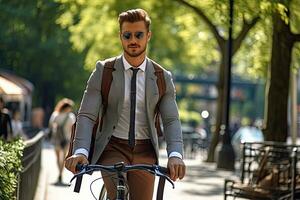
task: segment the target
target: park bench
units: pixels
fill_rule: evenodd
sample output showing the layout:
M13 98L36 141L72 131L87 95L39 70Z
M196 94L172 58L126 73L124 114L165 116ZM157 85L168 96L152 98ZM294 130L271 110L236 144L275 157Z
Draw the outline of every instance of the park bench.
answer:
M243 143L243 149L240 168L241 172L239 180L235 180L225 179L224 192L224 199L230 199L227 197L232 197L232 199L244 199L267 200L278 200L297 199L297 192L300 188L300 185L297 180L299 179L299 165L297 168L297 160L299 159L300 151L300 146L273 142L264 142L258 143Z

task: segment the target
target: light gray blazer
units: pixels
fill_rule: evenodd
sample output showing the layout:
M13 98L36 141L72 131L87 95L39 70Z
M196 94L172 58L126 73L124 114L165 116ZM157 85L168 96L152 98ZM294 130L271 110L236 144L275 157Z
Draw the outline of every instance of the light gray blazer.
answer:
M104 65L104 61L98 61L95 68L88 81L78 113L75 139L74 143L73 152L77 149L82 148L89 150L91 139L92 130L98 115L100 119L102 111L101 84L101 79ZM92 164L96 163L112 135L114 129L117 125L121 113L124 97L124 68L122 60L122 56L118 56L114 65L115 71L113 71L113 79L108 99L108 104L107 111L103 119L103 124L101 133L98 128L96 136L94 154L93 153ZM179 119L178 110L175 98L175 89L170 72L164 69L164 75L166 83L166 94L162 97L159 109L161 114L164 129L164 135L167 145L168 156L173 151L183 154L183 146L181 126ZM146 113L151 140L156 153L157 159L159 153L157 132L155 126L154 113L155 107L159 98L159 91L156 82L157 78L154 73L154 68L151 59L147 58L145 84L145 93Z

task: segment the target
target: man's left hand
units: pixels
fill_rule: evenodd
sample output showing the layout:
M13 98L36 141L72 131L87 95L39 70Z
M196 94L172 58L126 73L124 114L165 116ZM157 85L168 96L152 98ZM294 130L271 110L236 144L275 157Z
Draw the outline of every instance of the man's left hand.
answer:
M170 178L174 181L176 181L178 178L181 179L185 176L185 172L186 168L184 163L183 160L177 157L171 157L168 159L168 163L167 165L170 172Z

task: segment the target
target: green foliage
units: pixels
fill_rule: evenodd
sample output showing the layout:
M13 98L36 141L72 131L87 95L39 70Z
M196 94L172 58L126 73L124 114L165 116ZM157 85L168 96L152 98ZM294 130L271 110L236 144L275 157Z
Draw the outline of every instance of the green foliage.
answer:
M94 67L97 60L117 55L122 52L119 37L118 13L128 9L140 7L146 9L152 19L151 30L153 34L148 47L148 55L174 73L185 74L218 74L221 57L220 50L216 40L209 27L193 10L184 6L177 1L163 0L159 1L155 0L142 1L136 0L125 0L121 2L114 0L35 0L29 1L7 0L0 0L0 67L14 72L30 80L35 85L34 98L34 106L53 106L54 101L62 97L69 97L79 103L89 73ZM299 32L300 14L300 1L292 1L290 17L286 15L286 5L291 1L285 0L235 0L233 36L236 37L242 28L245 21L249 23L255 16L260 16L260 20L251 30L243 42L241 47L234 57L233 73L242 76L257 79L262 79L266 77L270 59L272 31L272 14L273 10L279 10L283 18L292 25L294 32ZM221 36L227 39L228 19L228 0L185 0L202 10ZM294 52L294 66L296 66L300 52L298 47Z
M267 77L267 70L268 70L271 53L271 40L272 36L271 23L270 21L260 21L253 29L249 34L249 36L242 45L240 49L237 53L233 60L234 64L233 71L237 75L245 77L247 79L259 79Z
M179 114L181 123L184 124L188 124L194 127L195 127L201 124L202 120L201 116L198 112L194 111L190 111L183 109L179 109Z
M1 23L0 34L0 68L9 70L27 79L33 83L35 87L34 94L34 106L40 106L49 107L53 106L56 96L66 96L75 99L80 99L88 74L84 71L82 61L85 54L84 52L79 53L74 51L69 40L70 35L68 31L57 24L56 20L62 13L62 9L60 4L51 0L39 1L41 0L25 1L11 0L9 1L1 1L0 6L0 19Z
M0 199L3 200L11 200L16 199L15 195L15 191L17 186L18 180L18 176L22 169L21 162L24 146L22 139L19 138L9 142L6 142L1 139L0 140Z
M268 68L270 64L272 43L272 16L274 12L279 12L286 23L291 23L291 28L294 33L299 33L300 31L299 27L300 21L300 1L280 0L263 0L259 2L258 8L260 18L261 18L258 24L250 31L249 35L243 44L241 48L237 54L234 58L235 65L233 69L235 73L240 75L247 74L249 78L263 78L267 77ZM295 47L293 57L293 67L297 66L297 62L295 58L300 58L300 53L299 48ZM290 9L289 16L286 13L288 5Z
M179 110L179 114L180 120L182 123L183 124L187 124L192 126L195 127L201 124L202 120L202 118L199 112L198 112L194 110L198 110L197 109L195 105L193 105L192 101L188 101L187 99L182 99L178 104Z
M57 21L63 28L67 28L71 34L71 41L74 48L80 52L86 50L87 53L84 61L86 69L92 70L97 59L102 59L120 54L121 50L118 34L118 25L117 18L119 13L127 9L139 7L146 9L152 19L152 28L153 36L148 47L149 56L156 60L166 67L176 73L193 74L198 74L206 72L212 72L217 73L221 57L220 52L214 37L206 23L194 12L176 1L170 1L166 0L160 1L148 0L150 1L126 0L121 4L117 1L85 1L57 0L63 6L63 11ZM235 55L233 72L241 76L245 75L255 78L265 78L267 73L267 69L270 58L271 39L271 15L273 10L280 10L283 17L287 17L284 12L286 9L285 5L275 0L263 0L259 1L245 0L235 0L234 25L234 38L241 31L244 22L249 22L255 17L260 16L261 20L253 29L244 41L240 51ZM229 19L228 18L228 0L204 0L200 2L196 0L185 0L200 9L213 24L220 35L226 39Z
M186 8L182 6L178 10L178 4L171 1L156 1L152 0L146 1L131 0L123 1L121 5L118 1L79 1L65 0L56 0L62 4L64 8L64 12L57 21L62 27L67 28L71 34L71 41L75 49L79 51L87 50L85 61L85 68L90 70L94 68L96 60L114 56L120 54L122 51L118 35L119 27L117 19L119 13L127 9L140 7L146 9L152 19L151 30L153 34L148 47L149 56L160 63L167 68L180 73L200 73L202 68L209 65L214 61L219 59L219 55L218 51L215 47L215 42L211 39L211 35L206 32L207 27L192 13ZM209 48L210 54L206 53Z

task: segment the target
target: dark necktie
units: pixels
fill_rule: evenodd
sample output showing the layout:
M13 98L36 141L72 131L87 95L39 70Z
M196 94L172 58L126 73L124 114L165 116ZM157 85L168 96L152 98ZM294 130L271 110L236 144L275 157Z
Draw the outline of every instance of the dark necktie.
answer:
M136 101L136 76L139 69L140 68L130 68L133 72L131 80L131 84L130 99L130 118L129 135L129 146L133 148L135 145L135 119Z

